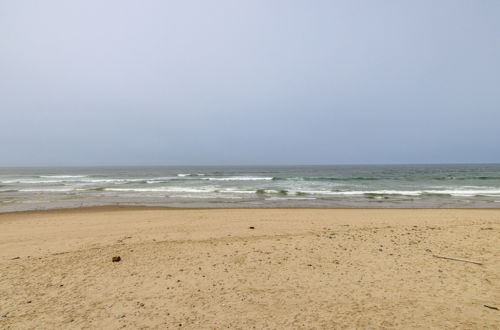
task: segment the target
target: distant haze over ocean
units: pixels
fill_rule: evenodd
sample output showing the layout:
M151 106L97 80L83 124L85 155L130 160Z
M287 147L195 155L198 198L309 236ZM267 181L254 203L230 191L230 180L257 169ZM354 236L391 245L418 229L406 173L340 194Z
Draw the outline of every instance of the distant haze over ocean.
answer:
M471 207L500 208L500 164L472 164L467 165L348 165L326 166L214 166L166 167L83 167L47 168L0 168L0 212L24 210L103 205L148 205L178 207L375 207Z
M0 1L0 166L176 165L250 165L398 163L500 163L500 0L338 1L242 1L220 0L214 1L50 0L46 1Z

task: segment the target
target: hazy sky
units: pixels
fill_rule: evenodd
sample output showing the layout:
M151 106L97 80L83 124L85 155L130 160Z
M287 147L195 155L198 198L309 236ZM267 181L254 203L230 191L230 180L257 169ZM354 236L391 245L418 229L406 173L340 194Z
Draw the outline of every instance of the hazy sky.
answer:
M272 0L254 1L138 1L42 1L0 0L0 166L75 165L276 164L415 163L468 162L500 162L500 0L360 1Z

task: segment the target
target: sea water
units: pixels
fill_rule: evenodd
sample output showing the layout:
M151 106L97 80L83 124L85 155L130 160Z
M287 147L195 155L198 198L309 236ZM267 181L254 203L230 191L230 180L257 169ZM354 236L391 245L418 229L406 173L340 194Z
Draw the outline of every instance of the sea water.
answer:
M266 166L134 167L0 168L0 212L24 210L104 205L146 205L180 207L316 207L320 208L363 207L388 208L405 207L500 208L500 164L485 164L481 165L381 165L305 166Z

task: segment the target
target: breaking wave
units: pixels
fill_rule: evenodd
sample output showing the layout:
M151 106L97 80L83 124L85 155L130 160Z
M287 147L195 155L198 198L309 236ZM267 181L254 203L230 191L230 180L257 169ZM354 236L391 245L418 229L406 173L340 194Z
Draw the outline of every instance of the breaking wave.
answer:
M40 175L39 178L57 178L61 179L66 178L80 178L89 177L86 175Z
M273 177L272 180L277 181L374 181L381 180L380 178L366 177L349 177L345 178L337 177Z

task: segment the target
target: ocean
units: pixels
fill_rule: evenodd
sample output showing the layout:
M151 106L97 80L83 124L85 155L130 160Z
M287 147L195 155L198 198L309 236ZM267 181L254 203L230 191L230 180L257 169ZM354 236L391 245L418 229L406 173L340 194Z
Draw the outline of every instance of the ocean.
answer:
M149 167L80 167L42 168L0 168L0 212L103 205L136 205L201 208L212 207L241 207L245 208L270 207L355 208L500 208L500 164L469 165L384 165L318 166L247 166Z

